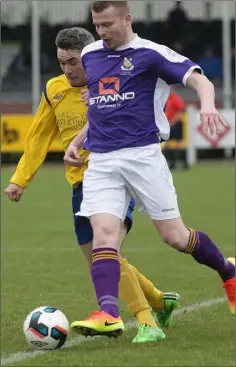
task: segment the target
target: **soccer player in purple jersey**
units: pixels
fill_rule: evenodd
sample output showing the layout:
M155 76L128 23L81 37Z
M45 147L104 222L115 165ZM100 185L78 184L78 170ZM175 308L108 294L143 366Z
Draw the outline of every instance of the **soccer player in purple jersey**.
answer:
M87 81L89 92L89 103L88 114L89 126L84 145L85 149L90 150L89 165L84 177L84 198L78 215L89 216L94 233L93 250L92 277L100 310L83 321L77 321L72 324L80 333L93 335L94 331L102 335L111 329L123 332L124 325L120 317L117 303L119 276L120 269L118 260L119 250L118 240L121 223L124 219L131 195L135 198L138 209L148 213L163 241L178 251L191 255L198 263L203 264L218 272L223 283L231 313L235 315L235 259L227 260L207 234L185 226L179 212L177 198L170 171L160 148L160 139L168 139L170 128L164 113L164 108L170 92L170 84L181 83L197 91L201 105L201 120L213 134L215 129L219 133L227 124L214 106L214 85L203 75L200 67L187 58L162 45L141 38L132 31L131 18L127 1L95 1L92 5L93 22L101 40L87 46L82 53L82 62L87 75ZM67 163L74 163L77 156L77 148L81 140L79 136L70 146L64 158Z
M83 102L83 95L87 92L86 83L86 76L81 64L81 53L83 48L94 40L91 33L79 27L60 30L56 38L57 55L63 74L49 80L44 88L40 104L26 138L24 153L5 191L10 200L14 202L19 202L24 192L32 180L45 158L49 147L58 132L65 151L77 134L87 126L87 106ZM179 305L179 295L174 292L163 292L157 289L154 284L124 258L120 256L120 271L119 294L136 320L138 331L132 342L137 343L143 343L155 341L165 336L161 328L171 326L174 311ZM92 249L93 233L89 219L85 217L74 216L79 210L83 197L83 174L87 168L89 152L80 149L81 167L66 166L66 177L72 188L72 208L74 221L74 228L78 243L87 262L90 270L92 262ZM120 241L123 242L127 233L131 230L133 221L132 214L135 204L133 198L129 206L126 219L121 227Z

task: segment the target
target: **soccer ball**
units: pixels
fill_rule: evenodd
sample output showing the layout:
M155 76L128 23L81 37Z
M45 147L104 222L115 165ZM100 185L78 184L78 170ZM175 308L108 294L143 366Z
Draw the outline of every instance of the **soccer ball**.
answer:
M43 350L49 350L58 349L62 347L66 340L69 332L69 323L65 315L61 311L54 307L46 306L35 308L27 317L24 322L23 328L27 343L34 349Z

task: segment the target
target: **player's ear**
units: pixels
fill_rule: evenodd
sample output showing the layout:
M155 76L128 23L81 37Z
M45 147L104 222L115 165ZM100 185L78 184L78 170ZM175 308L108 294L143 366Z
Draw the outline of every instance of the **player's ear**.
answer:
M126 14L125 17L125 22L128 27L131 23L131 15L130 14Z

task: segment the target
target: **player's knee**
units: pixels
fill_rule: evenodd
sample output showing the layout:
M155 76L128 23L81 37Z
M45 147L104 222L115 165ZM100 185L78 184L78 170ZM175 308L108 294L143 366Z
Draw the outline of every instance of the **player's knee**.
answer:
M96 221L96 223L92 223L93 231L93 248L97 248L108 247L117 248L119 244L118 239L119 239L120 227L120 223L115 223L107 221Z
M100 242L98 243L102 242L101 243L105 241L111 237L113 232L111 228L109 228L109 226L103 224L103 225L98 226L94 227L93 232L94 230L94 237L97 243Z
M154 225L155 225L163 241L169 245L170 247L174 248L179 251L183 251L186 249L188 242L189 236L189 232L187 228L185 226L181 218L179 218L181 217L173 219L160 221L154 221Z
M183 235L180 231L174 230L170 230L172 231L165 231L162 233L161 234L162 240L166 243L171 247L179 251L184 251L186 247L186 242Z
M105 225L101 225L101 226L94 228L94 248L109 247L116 247L115 244L114 237L117 237L114 228L110 228L109 226Z

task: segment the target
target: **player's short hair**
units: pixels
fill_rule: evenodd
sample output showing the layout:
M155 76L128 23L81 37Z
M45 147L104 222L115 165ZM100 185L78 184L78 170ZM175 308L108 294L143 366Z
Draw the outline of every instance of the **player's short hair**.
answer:
M119 8L125 12L129 12L129 10L128 1L93 1L91 5L91 11L98 13L102 12L111 6L113 6Z
M59 31L56 37L55 41L56 47L65 50L69 49L73 50L77 50L80 52L82 51L84 47L91 43L95 41L94 37L93 36L90 32L83 28L77 27L73 27L71 28L63 29Z

